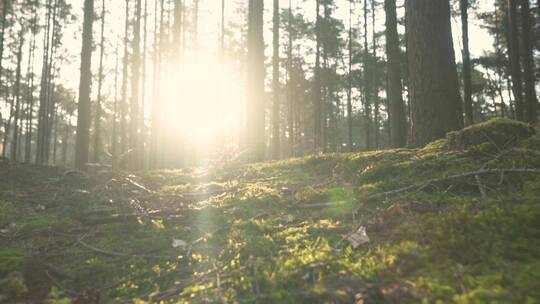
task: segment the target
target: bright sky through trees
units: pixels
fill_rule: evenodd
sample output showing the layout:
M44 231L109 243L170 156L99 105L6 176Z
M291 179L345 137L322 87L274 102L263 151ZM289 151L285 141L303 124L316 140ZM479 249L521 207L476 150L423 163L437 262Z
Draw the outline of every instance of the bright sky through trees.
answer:
M166 111L173 119L167 123L173 127L171 132L178 132L180 127L194 140L205 141L214 136L221 136L222 131L232 132L241 126L233 125L240 120L244 106L243 82L240 77L239 65L228 61L222 66L219 54L220 17L221 1L211 0L201 0L199 6L198 48L188 48L185 59L179 67L168 66L167 72L168 76L161 81L161 93L166 102ZM113 97L113 83L114 55L117 44L121 55L125 5L123 1L110 1L106 18L107 29L106 36L106 71L105 96ZM65 36L65 47L71 56L71 61L66 64L59 76L64 84L76 91L78 84L80 41L81 22L77 21L66 28L69 34ZM225 16L226 24L226 44L234 36L239 38L239 28L230 28L230 24L243 24L245 16L238 13L239 8L246 5L243 0L227 0ZM477 19L472 17L470 26L471 53L478 56L485 50L491 48L492 39L485 30L478 25ZM272 6L270 1L265 1L265 40L267 59L271 59L271 16ZM309 20L313 19L314 3L293 0L293 6L297 7L297 12L304 14ZM454 17L452 21L457 61L461 60L459 19ZM147 36L150 42L153 38L154 17L153 13L154 1L148 0L148 15ZM338 8L335 15L344 21L344 25L348 23L348 0L336 1ZM83 0L69 0L75 13L81 21ZM376 28L379 32L384 29L384 13L377 16ZM151 54L147 54L147 79L152 79ZM492 9L492 0L480 3L480 11ZM93 70L97 71L99 52L93 52ZM361 7L358 6L356 19L353 24L361 22ZM398 15L403 16L403 2L398 0ZM151 81L147 81L147 101L151 96ZM288 7L288 0L281 0L280 4L282 8ZM189 25L193 19L189 10L186 16ZM186 0L187 7L191 8L192 1ZM400 33L404 33L404 26L399 26ZM187 39L192 39L188 28ZM206 88L208 84L214 85L212 89ZM99 29L95 26L95 38ZM267 79L272 74L267 70ZM310 41L305 44L314 43Z

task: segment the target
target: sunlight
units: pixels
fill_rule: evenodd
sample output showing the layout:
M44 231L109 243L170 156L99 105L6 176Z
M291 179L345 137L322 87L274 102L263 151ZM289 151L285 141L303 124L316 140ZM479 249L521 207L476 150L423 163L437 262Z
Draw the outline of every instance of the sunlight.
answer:
M190 144L209 146L218 139L233 134L239 128L240 116L244 108L241 87L234 74L214 56L201 54L203 55L190 57L189 61L183 63L179 69L166 71L166 80L162 83L161 98L163 102L164 126L167 131L182 136L184 140Z

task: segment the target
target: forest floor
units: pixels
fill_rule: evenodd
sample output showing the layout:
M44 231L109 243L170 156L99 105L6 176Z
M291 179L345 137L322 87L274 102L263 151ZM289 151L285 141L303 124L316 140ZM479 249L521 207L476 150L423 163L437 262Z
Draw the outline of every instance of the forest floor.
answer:
M115 173L98 169L90 173L68 171L58 168L0 162L0 303L186 303L229 302L252 303L447 303L540 303L540 134L524 125L500 119L477 125L420 149L400 149L358 153L315 156L247 165L236 164L188 171L155 171L143 173Z

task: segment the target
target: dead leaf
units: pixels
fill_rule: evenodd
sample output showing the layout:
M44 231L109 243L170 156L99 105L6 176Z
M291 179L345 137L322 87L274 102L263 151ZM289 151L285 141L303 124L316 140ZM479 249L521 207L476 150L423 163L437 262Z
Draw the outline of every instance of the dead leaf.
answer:
M346 240L350 242L354 249L355 249L359 246L369 242L370 240L368 236L366 231L366 227L362 226L360 226L356 231L349 234L345 237Z
M187 242L183 241L185 240L177 239L173 239L172 246L174 248L182 247L182 249L185 249L187 246Z

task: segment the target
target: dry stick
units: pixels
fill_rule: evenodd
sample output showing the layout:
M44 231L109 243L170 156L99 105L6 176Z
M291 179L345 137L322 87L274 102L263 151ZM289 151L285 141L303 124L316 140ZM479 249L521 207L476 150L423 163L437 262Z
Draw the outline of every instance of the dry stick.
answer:
M123 257L140 257L144 258L163 259L175 259L184 258L181 256L167 256L159 255L137 254L131 254L118 252L107 250L101 249L88 244L83 241L83 240L87 235L88 234L83 234L82 236L78 238L77 242L82 246L92 251L106 255L112 256Z
M508 173L540 173L540 169L516 168L518 169L483 169L481 170L468 172L460 174L452 175L446 177L433 179L420 183L415 184L405 187L386 192L374 194L365 198L367 199L371 199L380 197L385 196L389 196L398 194L412 190L418 188L422 189L433 183L436 183L449 180L466 177L483 175L497 173L501 174ZM360 207L353 212L357 213L359 211Z

